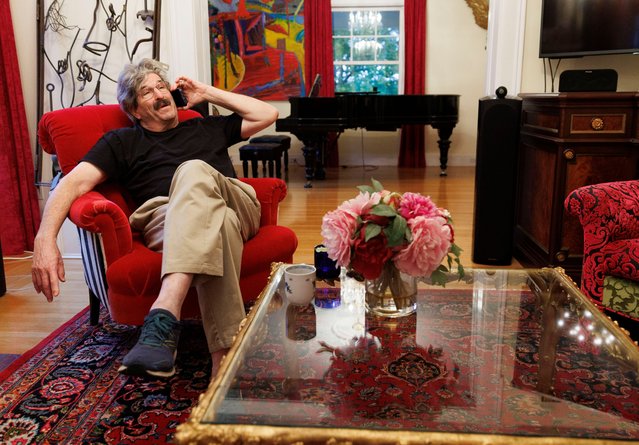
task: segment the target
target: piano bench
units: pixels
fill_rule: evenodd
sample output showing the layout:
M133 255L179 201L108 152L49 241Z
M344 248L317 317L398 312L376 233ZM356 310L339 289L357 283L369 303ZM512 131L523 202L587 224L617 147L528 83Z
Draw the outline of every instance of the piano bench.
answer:
M263 176L266 177L266 167L268 163L268 177L274 177L281 178L281 165L283 149L281 144L275 143L249 143L239 148L240 161L242 161L243 173L245 177L248 177L248 162L251 161L251 165L252 177L258 177L258 164L260 160L262 163Z
M276 143L281 144L283 152L284 158L284 170L288 172L288 150L291 144L291 137L286 135L273 134L275 135L267 135L257 136L250 139L248 143Z

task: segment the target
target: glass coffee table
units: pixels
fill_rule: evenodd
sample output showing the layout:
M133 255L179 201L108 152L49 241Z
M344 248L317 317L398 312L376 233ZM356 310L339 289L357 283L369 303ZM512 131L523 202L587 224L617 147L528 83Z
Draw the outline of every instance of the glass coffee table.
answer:
M305 307L287 303L282 287L283 265L274 265L270 281L247 317L215 380L176 434L178 443L316 443L545 444L614 443L639 440L639 350L636 344L592 304L561 269L472 269L462 281L452 277L445 287L420 282L416 313L396 320L366 315L363 284L343 275L337 287L318 281L315 302Z

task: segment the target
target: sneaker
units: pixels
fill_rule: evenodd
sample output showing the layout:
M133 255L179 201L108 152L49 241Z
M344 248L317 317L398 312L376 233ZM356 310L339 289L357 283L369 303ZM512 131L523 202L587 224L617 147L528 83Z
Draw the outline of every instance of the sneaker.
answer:
M154 309L145 317L143 326L137 343L128 354L124 357L122 365L118 371L128 375L149 375L159 377L170 377L176 373L174 364L176 355L179 336L181 328L179 322L173 314L163 309Z

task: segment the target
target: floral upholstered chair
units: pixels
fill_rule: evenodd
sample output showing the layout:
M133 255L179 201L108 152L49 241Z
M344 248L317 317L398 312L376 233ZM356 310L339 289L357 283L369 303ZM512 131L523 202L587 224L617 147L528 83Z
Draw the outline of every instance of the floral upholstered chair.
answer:
M583 264L581 283L581 290L594 301L598 307L618 321L624 327L630 326L634 332L639 326L639 180L631 180L596 184L580 187L569 194L564 203L567 213L578 218L583 228L584 241Z

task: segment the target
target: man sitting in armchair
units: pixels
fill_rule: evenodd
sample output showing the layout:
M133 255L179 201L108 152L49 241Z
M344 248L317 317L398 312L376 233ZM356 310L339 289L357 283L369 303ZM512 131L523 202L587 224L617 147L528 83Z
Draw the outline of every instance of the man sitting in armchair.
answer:
M269 104L250 97L221 90L186 77L178 77L172 89L166 77L166 65L154 60L144 59L138 64L126 66L118 78L117 95L120 107L136 124L132 127L117 129L104 135L73 170L61 180L47 201L39 231L35 239L32 272L34 287L50 301L59 295L59 282L65 278L63 261L56 243L57 235L73 201L105 180L117 182L127 189L138 208L130 217L130 224L144 234L145 242L151 249L162 252L162 283L160 292L144 322L137 344L124 358L120 371L129 374L168 377L176 373L174 364L180 329L180 311L190 286L196 287L205 332L213 363L213 377L223 355L229 347L245 314L239 283L240 266L243 243L258 231L261 207L252 187L238 180L228 153L228 147L248 138L273 123L279 112ZM213 116L179 122L177 108L169 90L179 88L185 96L188 109L205 101L232 111L230 116Z

